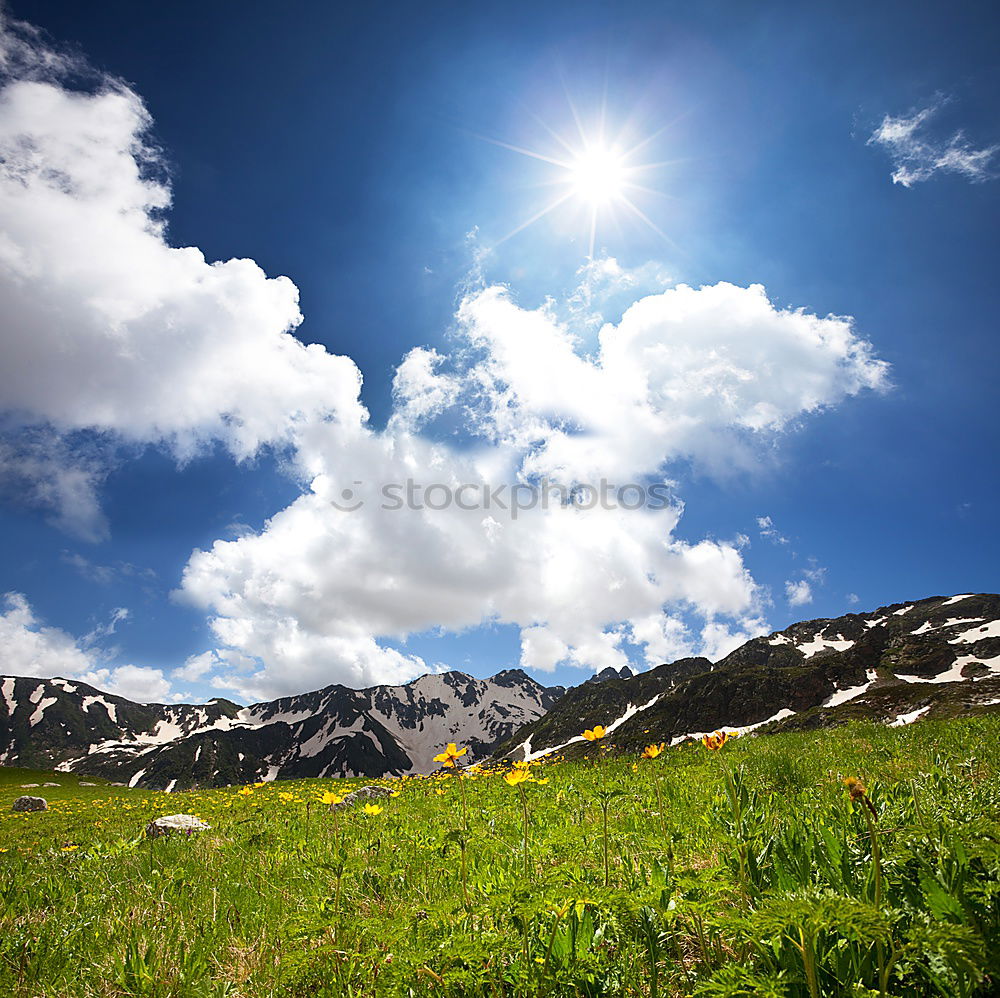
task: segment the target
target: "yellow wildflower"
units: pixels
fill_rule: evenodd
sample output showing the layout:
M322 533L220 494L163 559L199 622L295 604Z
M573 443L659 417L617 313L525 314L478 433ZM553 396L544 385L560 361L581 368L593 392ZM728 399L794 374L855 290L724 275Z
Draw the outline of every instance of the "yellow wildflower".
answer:
M595 725L593 729L586 729L583 733L584 738L589 741L596 741L606 736L606 729L600 725Z
M702 737L702 742L706 749L710 751L716 751L722 748L728 738L727 734L724 730L720 730L711 735L706 735Z
M242 788L238 791L239 795L246 797L252 795L254 791L252 787L246 786Z
M381 813L383 809L381 806L369 803L365 803L363 808L364 813L371 816L375 816Z
M867 792L866 788L861 780L855 777L847 777L842 781L848 790L852 800L856 800L865 796Z
M321 803L328 806L332 806L341 802L343 798L339 795L329 791L324 793L320 799Z
M278 794L280 799L287 802L291 801L295 798L292 793L282 792Z
M641 756L646 759L654 759L664 751L665 743L662 742L658 744L651 744L645 747Z
M466 754L468 750L466 746L460 750L454 742L448 744L445 750L434 757L434 761L441 763L444 767L453 768L457 759Z
M522 768L515 768L503 774L504 781L510 786L516 786L521 783L529 781L530 777L526 767Z

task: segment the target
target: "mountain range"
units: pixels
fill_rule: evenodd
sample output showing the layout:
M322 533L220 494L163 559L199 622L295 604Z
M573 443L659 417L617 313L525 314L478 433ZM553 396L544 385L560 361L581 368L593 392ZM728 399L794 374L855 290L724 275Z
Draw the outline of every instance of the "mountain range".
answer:
M386 776L433 770L433 757L450 740L468 746L467 760L484 759L497 745L546 712L564 692L563 687L543 687L519 670L506 670L484 681L456 671L424 676L403 686L378 686L359 691L335 684L321 690L244 707L219 698L203 705L139 704L102 692L76 680L0 677L0 765L46 768L99 776L130 785L166 789L310 776Z
M806 621L749 641L718 662L690 657L643 672L607 669L572 689L542 686L519 669L505 670L484 681L456 671L424 676L404 685L355 690L339 685L246 707L219 698L202 705L137 704L73 680L0 676L0 765L57 769L166 790L304 776L389 776L433 770L433 757L450 740L470 747L465 760L540 758L555 752L572 755L593 748L580 733L600 723L610 734L602 743L632 752L653 741L674 744L723 727L740 732L816 728L864 718L899 725L925 718L1000 710L1000 596L965 594L881 607L877 611Z

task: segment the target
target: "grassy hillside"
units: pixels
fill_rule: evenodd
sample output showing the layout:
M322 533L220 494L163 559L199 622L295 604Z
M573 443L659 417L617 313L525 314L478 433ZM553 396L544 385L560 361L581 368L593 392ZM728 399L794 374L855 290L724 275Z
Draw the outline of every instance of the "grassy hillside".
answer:
M757 996L990 995L1000 976L1000 719L981 717L891 729L872 725L731 741L715 754L693 743L648 759L621 757L532 767L532 781L510 787L500 773L395 780L378 814L355 808L330 814L319 797L361 786L362 781L304 780L167 795L107 786L79 787L75 776L0 770L0 993L15 996L293 996L304 995L497 996ZM150 817L193 812L213 826L207 833L153 840L140 834ZM52 806L45 814L12 815L9 804L20 793L42 794ZM867 789L849 794L843 778L861 778ZM60 788L21 789L21 783L61 782Z

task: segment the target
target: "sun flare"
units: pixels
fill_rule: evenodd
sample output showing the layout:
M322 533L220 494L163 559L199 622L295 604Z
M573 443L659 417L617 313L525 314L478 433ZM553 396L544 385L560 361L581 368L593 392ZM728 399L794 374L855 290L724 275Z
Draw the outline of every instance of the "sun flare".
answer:
M660 237L670 242L669 238L635 202L638 195L660 195L664 193L639 183L644 174L670 162L638 162L636 154L658 137L662 130L628 142L624 141L624 134L608 139L604 109L598 117L598 126L592 130L585 129L579 114L570 102L577 133L566 137L536 118L557 147L547 151L529 148L482 136L487 141L521 155L549 164L556 172L545 184L557 190L551 200L493 244L499 245L563 206L571 210L575 204L588 232L588 260L594 257L598 227L610 221L620 228L620 214L629 214L637 218Z

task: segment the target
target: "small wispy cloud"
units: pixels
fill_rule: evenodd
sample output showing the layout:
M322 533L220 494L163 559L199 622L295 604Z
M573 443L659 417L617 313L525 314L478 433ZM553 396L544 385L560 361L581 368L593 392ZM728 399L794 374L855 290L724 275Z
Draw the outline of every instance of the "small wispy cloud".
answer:
M789 543L788 538L782 535L775 526L770 516L758 516L756 520L759 531L761 537L770 541L775 544L786 545Z
M785 583L786 595L789 605L793 607L805 605L812 602L813 596L812 588L809 582L805 580L794 581L790 580Z
M997 144L976 149L968 140L961 129L947 137L935 136L928 127L928 122L948 101L948 97L940 96L928 106L897 117L887 114L869 138L867 144L881 146L889 152L894 168L891 181L907 188L928 179L938 172L958 173L973 182L982 182L995 176L991 162L1000 148Z

